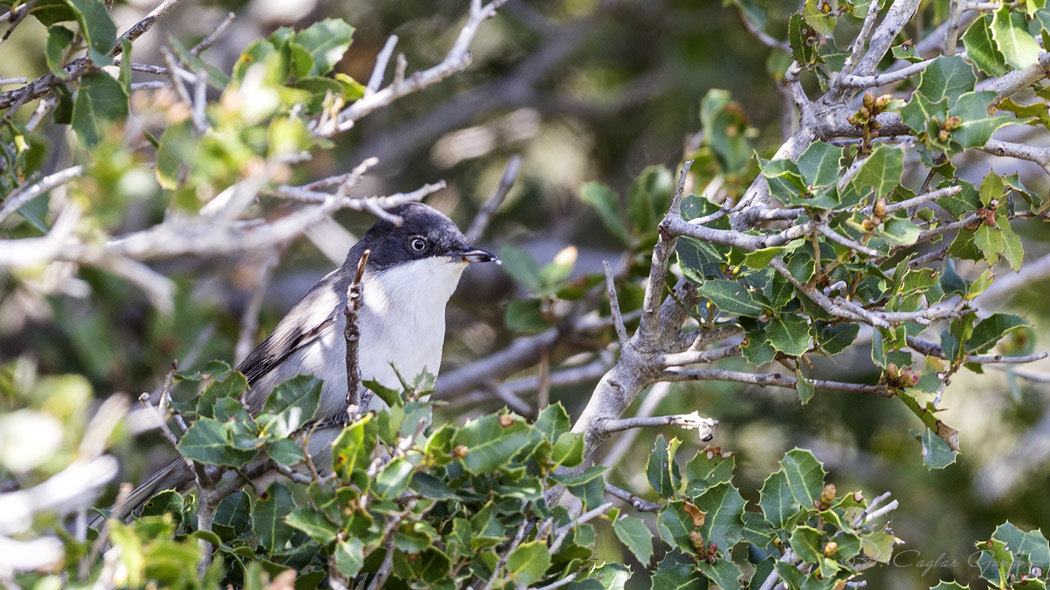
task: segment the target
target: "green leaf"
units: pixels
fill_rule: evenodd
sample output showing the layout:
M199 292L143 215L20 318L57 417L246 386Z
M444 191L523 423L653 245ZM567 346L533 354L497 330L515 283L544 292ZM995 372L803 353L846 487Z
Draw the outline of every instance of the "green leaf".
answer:
M309 508L305 507L296 509L287 516L286 521L288 525L304 532L313 540L325 545L335 540L340 531L339 527L331 522L322 513Z
M502 269L531 292L539 291L542 286L539 271L539 266L535 259L526 250L510 245L504 245L499 250Z
M695 456L686 464L685 475L688 482L686 495L693 497L701 493L710 487L725 482L731 482L735 465L735 456L732 452L719 451L713 448L699 450Z
M1024 532L1008 521L997 526L992 535L992 539L1004 542L1011 552L1017 555L1027 555L1031 566L1038 567L1045 574L1050 567L1050 545L1039 529ZM1024 574L1031 574L1031 568L1018 572Z
M332 463L333 471L339 476L342 481L349 481L355 471L362 472L372 458L372 454L376 444L376 435L377 427L370 413L354 423L345 428L333 444L332 455Z
M882 144L877 146L863 163L851 182L860 193L860 187L870 187L874 189L877 198L885 198L899 184L903 170L903 148L899 146L893 146Z
M918 54L915 44L910 40L898 45L891 47L891 52L894 59L899 59L914 63L923 61L923 57ZM856 1L854 5L855 7L858 3Z
M743 355L747 361L757 366L760 366L770 362L775 358L777 351L761 334L754 333L749 333L747 337L746 343L741 346L741 350Z
M844 324L822 324L818 325L817 334L817 338L821 348L830 355L834 355L839 353L851 346L859 333L859 325L852 323Z
M725 590L737 590L741 585L739 580L742 574L740 568L733 562L727 559L722 558L718 558L711 562L702 559L698 561L698 567L701 572L719 587Z
M832 34L838 19L838 0L806 0L803 9L803 15L807 22L817 31L821 34L826 36Z
M672 498L676 496L680 481L680 474L677 464L674 460L674 453L679 443L675 440L667 442L662 435L658 435L652 452L647 463L646 472L650 485L664 498Z
M541 540L521 544L508 554L506 565L507 570L512 580L517 584L527 586L541 579L551 563L551 556L545 540Z
M815 388L813 382L807 379L800 368L796 373L796 389L798 397L802 405L806 405L811 400L815 393Z
M595 182L588 182L581 187L579 193L582 200L594 208L602 222L610 233L621 240L625 245L631 245L633 240L620 215L621 205L618 196L605 185Z
M295 33L294 42L307 50L312 57L313 67L310 71L310 75L324 75L331 71L342 58L351 43L354 27L339 19L326 19L311 25L306 29Z
M1005 58L992 37L988 16L983 15L972 23L965 33L962 38L968 56L977 66L981 71L990 76L999 77L1010 71Z
M298 375L277 385L268 396L261 414L257 418L261 426L277 437L285 437L296 431L304 424L313 419L318 408L323 384L321 380L311 375Z
M476 474L494 471L500 468L519 452L532 437L533 433L532 429L522 421L516 420L506 427L499 426L497 421L497 428L486 428L487 435L483 439L475 437L475 430L484 427L483 421L490 422L483 418L467 425L459 432L454 440L456 444L462 444L468 447L467 454L462 458L464 466L469 473Z
M957 582L946 582L942 580L937 586L930 586L929 590L969 590L970 587L968 583L966 586L962 586Z
M811 337L809 321L805 316L794 314L789 314L781 317L775 317L770 321L768 331L768 338L771 345L777 350L787 355L794 356L802 355L809 350Z
M181 495L176 490L165 490L148 499L142 508L141 517L154 516L161 516L166 513L170 513L174 515L177 520L181 518L184 503Z
M806 203L807 186L795 162L786 159L770 160L760 160L762 174L766 179L771 194L785 204L792 205Z
M657 522L658 530L662 539L669 544L682 550L690 553L694 552L691 542L690 534L696 527L691 517L684 509L684 501L670 501L659 511Z
M626 516L616 520L612 525L617 538L627 546L643 566L648 566L653 553L652 533L641 519Z
M244 490L238 490L222 500L215 510L213 517L213 526L217 532L224 533L223 538L233 538L241 534L250 523L251 507L251 498Z
M674 550L668 554L658 565L651 579L651 590L705 590L708 586L704 579L699 575L695 560L678 550Z
M72 123L73 128L84 142L91 147L101 141L105 124L119 122L126 118L128 113L128 97L123 87L111 76L103 72L92 72L81 77L73 108Z
M186 433L179 442L177 449L183 456L192 460L208 464L240 467L252 459L255 455L255 450L240 448L235 444L231 428L226 424L210 418L200 418L191 425Z
M89 56L95 66L100 67L112 64L114 60L108 55L117 45L117 28L104 3L100 0L67 0L68 4L76 12L77 18L81 26L81 32L87 41Z
M949 99L948 106L953 105L956 99L964 93L973 90L976 82L976 77L973 71L973 67L960 56L942 56L937 58L922 72L917 92L921 93L929 102L935 103L945 98Z
M907 215L902 214L891 218L885 221L880 232L880 236L888 242L898 245L906 246L914 244L918 239L922 230L917 226L911 222Z
M949 109L948 116L958 116L961 121L960 126L951 132L951 138L954 142L958 142L963 148L983 147L998 129L1007 125L1016 124L1017 120L1007 114L1000 112L994 115L988 115L988 106L996 97L996 93L992 91L969 92L960 96L954 106Z
M840 175L841 169L840 163L843 153L843 147L833 146L822 141L818 141L811 144L798 159L796 163L799 171L807 185L814 187L828 186L836 183Z
M353 579L359 571L364 561L363 552L363 542L357 538L352 538L337 543L334 552L334 558L335 566L341 575L349 579Z
M1037 41L1028 33L1024 17L1020 14L1013 11L1008 7L1004 6L995 12L990 25L991 35L1005 59L1006 63L1016 69L1021 70L1037 62L1038 57L1042 50Z
M547 406L541 410L534 425L536 429L544 435L548 441L553 442L563 433L568 433L571 429L571 421L567 412L563 405L559 401Z
M943 469L955 462L958 455L958 452L950 448L946 442L935 434L930 428L926 428L921 437L923 465L931 469Z
M55 25L48 28L48 35L45 48L46 61L50 71L55 75L64 77L66 74L63 69L63 65L62 61L65 55L67 48L74 38L74 33L68 29L59 25Z
M241 395L248 387L247 380L241 372L231 372L223 377L212 381L198 399L196 409L199 416L223 419L215 415L215 404L222 398L235 398ZM240 407L239 401L236 406Z
M760 491L760 497L759 504L766 519L778 528L784 528L791 517L798 513L801 507L792 494L785 472L782 468L767 477Z
M379 496L389 499L396 499L408 486L415 466L405 458L399 457L393 459L385 465L376 478L374 485L374 489Z
M813 508L818 501L823 490L825 473L821 464L810 451L803 449L793 449L787 453L780 462L793 498L804 508Z
M746 503L737 489L729 482L718 484L708 489L695 500L695 504L702 511L707 513L704 523L700 528L704 541L709 545L716 542L719 551L726 555L733 546L743 538L743 522L742 517Z
M995 313L983 319L974 326L971 337L966 341L965 349L968 354L980 354L988 351L1008 333L1027 325L1023 318L1014 314L1002 313Z
M304 455L301 447L296 443L289 439L280 439L270 445L269 453L270 457L279 463L290 467L298 464L304 461Z
M672 174L665 166L649 166L635 179L627 193L627 198L629 215L637 231L641 233L648 232L655 228L669 206L674 187L674 179Z
M712 89L702 98L700 111L701 121L704 132L703 143L710 147L724 171L730 174L742 173L750 163L753 151L747 136L747 121L742 107L732 100L729 92L721 89Z
M271 484L259 498L252 514L252 519L254 530L258 535L260 544L270 553L284 548L285 544L291 539L294 529L285 522L285 518L294 511L295 505L290 490L278 481Z
M714 305L724 312L747 317L757 317L765 311L764 306L754 300L747 288L737 282L719 279L712 279L704 282L699 288L701 295L711 300Z

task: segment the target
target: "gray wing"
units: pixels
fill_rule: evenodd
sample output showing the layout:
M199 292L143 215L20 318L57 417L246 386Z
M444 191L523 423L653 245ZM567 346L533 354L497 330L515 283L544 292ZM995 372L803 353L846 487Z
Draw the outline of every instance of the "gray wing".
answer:
M246 377L250 387L280 365L299 349L310 344L336 323L338 313L342 313L351 277L347 269L356 267L360 254L360 250L356 245L350 252L344 265L323 278L285 315L275 328L237 367Z

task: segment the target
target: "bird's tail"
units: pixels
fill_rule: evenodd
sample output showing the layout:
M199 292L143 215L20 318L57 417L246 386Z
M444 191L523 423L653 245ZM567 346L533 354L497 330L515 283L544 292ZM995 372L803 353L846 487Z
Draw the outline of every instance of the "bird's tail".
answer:
M193 472L181 458L170 463L132 491L126 500L119 508L114 506L110 513L110 518L124 519L133 512L137 510L156 493L168 489L182 490L194 477ZM98 515L88 524L95 528L100 527L105 519L102 515Z

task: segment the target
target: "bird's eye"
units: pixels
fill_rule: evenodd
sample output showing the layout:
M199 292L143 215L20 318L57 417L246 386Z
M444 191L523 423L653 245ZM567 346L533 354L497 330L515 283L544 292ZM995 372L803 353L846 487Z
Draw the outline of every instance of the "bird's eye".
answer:
M410 242L412 249L417 252L422 252L427 248L428 242L423 238L419 237L415 237Z

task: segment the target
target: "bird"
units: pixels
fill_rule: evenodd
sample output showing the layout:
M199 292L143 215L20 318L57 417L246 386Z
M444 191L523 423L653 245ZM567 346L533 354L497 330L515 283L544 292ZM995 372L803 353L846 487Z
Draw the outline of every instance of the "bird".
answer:
M343 264L316 283L280 321L271 333L235 368L246 376L248 387L242 398L252 415L260 413L270 392L281 382L301 374L312 375L324 381L315 420L322 423L347 415L346 341L344 333L348 292L364 251L370 252L361 279L361 296L358 314L358 365L362 381L374 380L386 388L401 390L400 375L410 379L425 371L437 375L440 366L445 333L445 308L466 267L471 263L500 262L496 254L473 246L450 218L424 203L410 202L388 210L401 224L383 218L376 221L349 251ZM132 491L112 517L125 518L160 490L186 488L195 476L184 460L175 460ZM327 428L325 433L311 435L309 452L317 465L325 464L340 428ZM373 397L367 410L380 410L385 404Z

